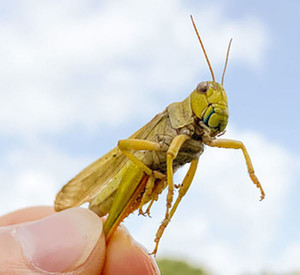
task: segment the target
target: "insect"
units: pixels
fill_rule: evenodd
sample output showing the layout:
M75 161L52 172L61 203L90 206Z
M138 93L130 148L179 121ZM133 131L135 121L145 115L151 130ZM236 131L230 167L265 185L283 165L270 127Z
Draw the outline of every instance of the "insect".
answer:
M117 147L113 149L105 155L91 164L66 184L57 194L54 207L58 211L71 207L78 206L86 202L90 203L89 208L100 216L108 215L104 225L104 232L108 242L118 225L133 211L139 210L139 214L150 215L151 206L163 190L167 187L166 209L165 216L157 231L155 241L155 247L152 253L156 255L160 239L164 231L175 212L181 200L189 188L195 175L199 157L202 153L205 145L212 147L229 148L242 150L246 163L249 175L252 181L261 191L261 201L265 195L262 187L255 174L250 157L243 143L239 141L219 138L224 132L228 121L228 105L223 83L232 39L228 46L221 84L216 82L213 71L201 39L192 16L191 17L192 23L204 54L213 80L200 82L191 94L183 101L170 104L163 112L157 115L148 123L127 139L120 140ZM189 169L180 185L174 185L173 180L173 173L186 163L190 163ZM174 200L174 189L178 189L178 197ZM148 203L145 212L142 208Z

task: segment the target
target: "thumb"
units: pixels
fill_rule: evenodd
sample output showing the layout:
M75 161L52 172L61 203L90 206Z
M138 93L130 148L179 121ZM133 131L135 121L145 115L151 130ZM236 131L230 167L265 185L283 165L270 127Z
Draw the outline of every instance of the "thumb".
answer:
M94 213L86 209L80 208L72 208L46 217L36 221L15 225L0 228L0 274L42 274L72 272L80 274L99 274L103 267L105 256L105 239L102 230L102 221Z

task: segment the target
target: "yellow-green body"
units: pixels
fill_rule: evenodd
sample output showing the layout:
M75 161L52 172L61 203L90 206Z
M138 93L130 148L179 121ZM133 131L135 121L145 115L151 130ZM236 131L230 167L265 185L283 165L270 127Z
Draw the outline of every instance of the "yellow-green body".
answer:
M171 104L160 114L154 118L155 124L145 139L150 141L160 143L162 151L137 152L133 154L152 170L166 174L166 153L173 139L182 132L189 132L191 138L184 142L173 163L173 168L174 172L180 167L187 163L199 158L203 151L202 137L205 131L199 123L204 121L198 117L205 119L208 127L214 127L213 131L207 134L213 136L225 130L228 119L228 111L226 94L222 86L216 83L207 82L207 92L203 93L195 89L190 96L183 101ZM102 197L106 196L102 192L91 202L90 209L101 215L109 213L105 228L108 231L127 204L136 187L137 187L143 176L142 170L132 162L129 162L108 185L112 184L112 189L118 188L118 194L114 199L110 199L111 205L103 211L102 202ZM110 196L113 194L106 194Z
M199 158L203 151L203 144L202 140L203 136L213 137L223 131L227 125L228 115L227 99L223 87L219 84L208 81L204 82L208 89L204 92L196 88L185 100L171 104L161 113L156 116L149 123L134 134L130 139L141 139L159 143L161 147L161 151L138 151L134 153L135 157L139 159L148 167L152 170L166 174L166 153L173 139L181 133L189 134L190 138L184 142L173 163L173 170L175 171L180 167L187 163ZM84 170L66 185L57 196L55 204L56 211L78 205L88 201L90 202L90 208L101 217L109 213L106 223L111 227L127 204L137 186L145 175L142 169L127 159L117 147ZM103 165L98 167L98 163L103 163ZM88 181L93 177L93 182ZM110 172L107 176L107 168ZM88 186L85 181L89 182Z
M139 213L150 215L150 209L154 201L158 199L159 194L167 187L168 191L167 196L165 216L156 234L154 255L157 251L159 240L183 197L191 184L196 171L198 160L204 149L204 145L223 148L241 149L243 153L251 180L261 190L261 199L264 199L264 192L254 173L252 162L246 149L242 142L238 141L218 138L218 136L224 133L228 120L228 103L223 84L224 75L227 63L230 44L229 45L221 84L216 82L202 42L192 19L194 26L212 74L213 80L199 83L192 93L183 101L170 104L163 112L157 115L148 123L127 139L118 141L118 146L90 165L66 184L56 196L55 209L59 211L71 207L78 206L86 202L90 203L89 208L100 216L108 215L104 225L104 231L108 241L119 223L128 215L139 208ZM191 163L181 185L175 186L173 182L173 173L187 163ZM173 201L174 191L177 187L179 196ZM146 212L142 210L143 205L149 203Z

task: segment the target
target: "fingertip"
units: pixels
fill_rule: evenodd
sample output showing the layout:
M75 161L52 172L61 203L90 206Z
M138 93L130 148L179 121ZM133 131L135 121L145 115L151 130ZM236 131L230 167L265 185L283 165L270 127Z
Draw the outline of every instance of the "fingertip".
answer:
M19 243L22 248L24 257L28 262L27 266L34 271L52 272L57 273L70 271L81 274L100 274L105 258L105 238L102 229L102 221L97 215L87 209L79 208L72 208L54 214L33 222L29 222L18 226L13 230L14 226L8 228L12 228L12 234Z
M75 274L100 274L104 263L106 247L104 234L102 231L102 222L100 218L92 212L87 209L79 208L74 208L51 215L39 220L0 228L0 274L49 274L70 271Z
M114 275L118 274L129 275L136 274L155 275L160 274L159 270L155 261L142 246L132 239L128 232L124 227L120 226L114 234L111 239L107 246L106 258L103 273L105 275Z

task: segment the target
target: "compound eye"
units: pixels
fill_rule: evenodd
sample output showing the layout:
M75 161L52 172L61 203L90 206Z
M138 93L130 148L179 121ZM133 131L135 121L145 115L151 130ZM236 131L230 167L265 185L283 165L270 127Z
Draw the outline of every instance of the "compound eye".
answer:
M202 93L206 93L208 89L208 85L207 82L202 82L198 84L197 88L196 88L198 92Z

